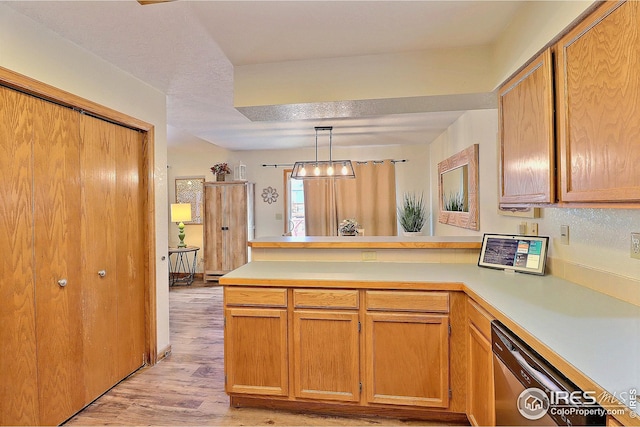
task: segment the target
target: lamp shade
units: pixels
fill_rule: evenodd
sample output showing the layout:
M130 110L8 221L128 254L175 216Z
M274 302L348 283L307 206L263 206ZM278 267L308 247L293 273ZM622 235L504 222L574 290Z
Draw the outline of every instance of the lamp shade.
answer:
M191 211L191 203L179 203L177 204L171 204L171 221L176 223L181 222L188 222L192 220Z

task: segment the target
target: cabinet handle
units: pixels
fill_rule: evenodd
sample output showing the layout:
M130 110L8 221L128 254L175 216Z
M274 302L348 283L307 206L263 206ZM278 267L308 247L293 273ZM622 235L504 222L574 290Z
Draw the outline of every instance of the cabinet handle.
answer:
M98 275L101 277L105 277L106 275L106 271L104 270L100 270L99 272L98 270Z
M67 279L61 279L57 281L57 282L60 287L65 287L67 284Z

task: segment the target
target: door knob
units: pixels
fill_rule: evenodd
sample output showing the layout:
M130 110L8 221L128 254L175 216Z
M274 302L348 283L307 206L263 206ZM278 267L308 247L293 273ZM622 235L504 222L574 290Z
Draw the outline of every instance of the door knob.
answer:
M101 277L105 277L106 275L106 271L104 270L100 270L99 272L98 270L98 275Z
M57 282L60 287L65 287L67 284L67 279L61 279L57 281Z

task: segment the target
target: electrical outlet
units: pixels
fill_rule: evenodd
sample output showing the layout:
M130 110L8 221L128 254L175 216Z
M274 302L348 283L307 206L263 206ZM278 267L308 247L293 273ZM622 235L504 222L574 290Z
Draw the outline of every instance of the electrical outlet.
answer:
M362 260L365 261L374 261L377 259L377 255L376 251L362 251Z
M631 233L631 237L630 254L631 258L640 259L640 233Z
M569 245L569 226L567 225L561 225L560 230L560 240L561 244L565 245Z
M534 223L530 223L529 228L529 235L532 236L538 236L538 223L532 222Z
M527 231L527 223L525 222L521 222L518 226L518 234L521 235L526 235Z

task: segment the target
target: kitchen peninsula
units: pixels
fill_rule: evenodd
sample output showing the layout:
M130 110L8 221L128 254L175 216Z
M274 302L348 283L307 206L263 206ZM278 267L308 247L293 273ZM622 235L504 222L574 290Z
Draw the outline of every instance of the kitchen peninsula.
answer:
M251 259L255 261L280 260L353 261L402 262L476 263L481 245L481 237L476 236L466 237L450 237L420 236L411 237L391 236L319 237L288 237L266 237L255 239L248 243L251 250Z
M492 378L490 338L486 336L491 320L496 319L511 329L583 390L595 391L602 406L611 409L625 409L615 417L623 425L637 425L637 419L620 396L640 385L640 345L636 339L640 331L640 308L633 305L552 276L534 276L484 269L470 263L254 261L220 278L225 288L225 357L226 389L234 406L261 406L299 410L404 416L435 420L471 420L475 424L492 424L492 416ZM488 352L482 353L473 338L475 332L489 342Z

